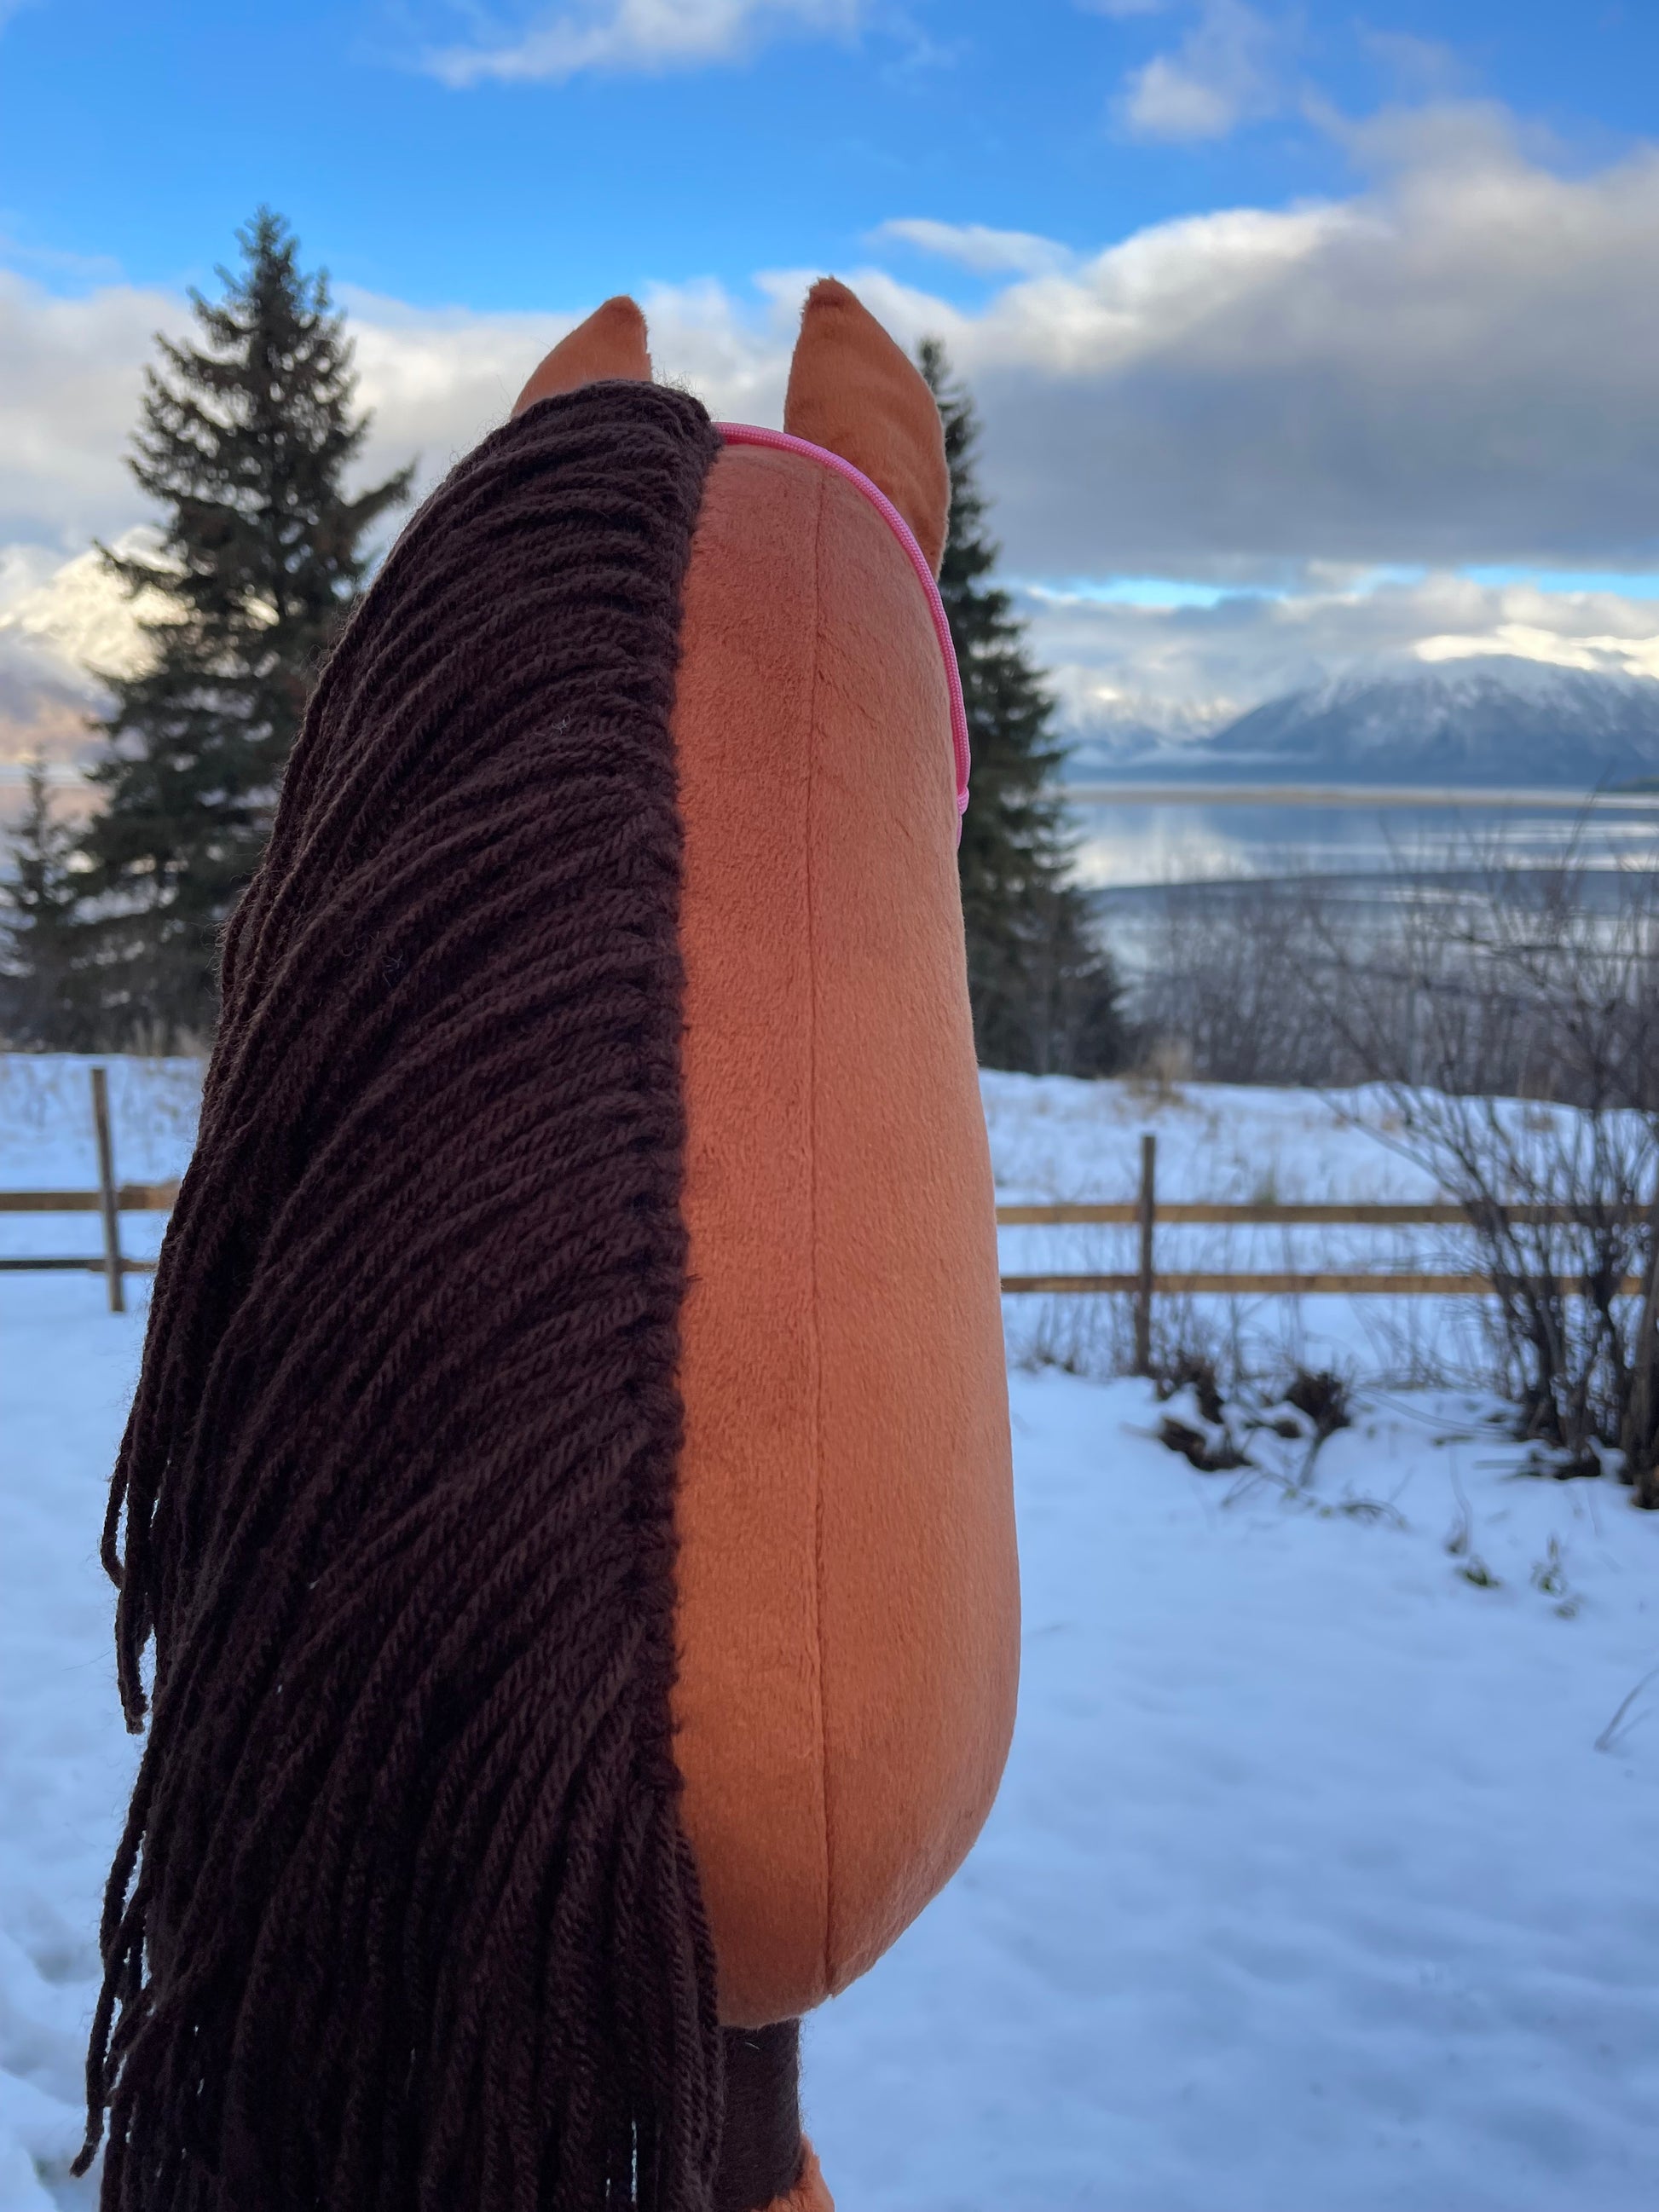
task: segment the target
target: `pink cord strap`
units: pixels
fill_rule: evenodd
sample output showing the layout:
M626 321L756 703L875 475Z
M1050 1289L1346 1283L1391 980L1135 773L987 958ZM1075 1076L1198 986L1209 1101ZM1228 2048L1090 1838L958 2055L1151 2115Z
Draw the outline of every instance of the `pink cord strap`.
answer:
M961 819L968 806L970 759L967 720L958 667L943 601L930 567L906 520L886 495L864 472L834 452L784 432L752 425L723 422L715 425L724 442L794 453L824 464L855 486L879 512L896 537L927 595L934 630L943 655L949 693L955 769L958 842L961 836Z

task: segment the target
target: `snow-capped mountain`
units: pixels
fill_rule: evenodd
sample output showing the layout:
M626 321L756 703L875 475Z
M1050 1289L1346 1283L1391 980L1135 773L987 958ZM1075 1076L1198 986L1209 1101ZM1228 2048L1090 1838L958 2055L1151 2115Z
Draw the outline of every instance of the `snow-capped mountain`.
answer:
M1659 680L1568 668L1510 656L1348 676L1265 702L1183 755L1190 771L1203 763L1209 774L1316 776L1322 780L1518 787L1550 787L1589 790L1659 775Z
M92 696L98 690L90 668L126 675L142 665L146 649L139 623L147 616L163 616L167 605L154 594L131 599L95 550L88 550L32 582L20 562L11 574L0 574L0 666L46 676ZM133 530L117 541L118 551L154 556L153 533Z

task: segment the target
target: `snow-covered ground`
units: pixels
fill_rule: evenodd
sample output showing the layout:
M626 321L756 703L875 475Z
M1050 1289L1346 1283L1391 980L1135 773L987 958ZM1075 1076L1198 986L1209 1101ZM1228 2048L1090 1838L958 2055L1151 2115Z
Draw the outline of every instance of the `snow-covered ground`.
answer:
M1358 1421L1325 1443L1304 1487L1304 1445L1264 1440L1260 1474L1200 1475L1154 1440L1160 1411L1145 1384L1017 1369L1011 1385L1027 1620L1020 1722L1002 1797L963 1872L884 1962L808 2029L807 2112L843 2212L1635 2212L1652 2202L1659 2162L1659 1517L1636 1514L1617 1484L1527 1480L1488 1401L1389 1383L1351 1310L1318 1325L1364 1369ZM106 1480L138 1357L143 1312L110 1316L96 1276L8 1276L0 1295L0 2212L90 2202L63 2179L74 2150L99 1893L132 1768L111 1680L108 1593L95 1559ZM986 1079L999 1182L1008 1197L1120 1197L1132 1188L1140 1130L1156 1128L1167 1195L1376 1198L1427 1194L1400 1163L1310 1097L1194 1088L1171 1100L1118 1087ZM93 1159L81 1066L0 1059L0 1185L85 1185ZM118 1172L133 1180L176 1172L190 1143L191 1071L130 1066L114 1071ZM4 1249L95 1250L93 1218L0 1218ZM127 1218L134 1252L156 1231Z

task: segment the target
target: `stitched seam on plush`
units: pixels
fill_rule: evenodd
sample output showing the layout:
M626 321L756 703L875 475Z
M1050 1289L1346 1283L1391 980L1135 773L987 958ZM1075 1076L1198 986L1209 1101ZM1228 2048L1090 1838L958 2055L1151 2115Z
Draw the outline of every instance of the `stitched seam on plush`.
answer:
M821 1987L832 1987L830 1967L835 1887L823 1642L823 1360L820 1320L817 1091L818 965L817 888L813 862L819 731L818 694L823 655L822 543L828 486L818 477L812 542L813 657L808 685L805 866L808 985L808 1149L813 1427L812 1450L815 1613L813 1642L824 1865Z
M929 604L930 618L945 666L956 786L957 839L961 843L961 820L969 803L970 742L963 694L956 650L937 579L908 523L887 494L853 462L832 449L791 434L758 426L725 422L714 425L726 444L793 453L817 462L853 485L882 517L901 545Z

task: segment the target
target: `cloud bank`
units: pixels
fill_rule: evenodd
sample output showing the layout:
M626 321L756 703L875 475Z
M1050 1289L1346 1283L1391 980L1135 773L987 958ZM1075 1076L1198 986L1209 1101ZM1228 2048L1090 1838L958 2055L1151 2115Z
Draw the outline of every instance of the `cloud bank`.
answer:
M1563 173L1494 107L1462 104L1401 112L1344 130L1364 182L1350 197L1284 209L1238 208L1153 226L1092 252L981 224L901 217L871 240L872 265L844 273L905 343L936 331L973 387L985 422L981 470L1010 570L1029 580L1161 577L1274 592L1197 606L1064 596L1037 602L1037 641L1081 710L1105 712L1109 691L1200 720L1375 653L1502 651L1655 672L1656 603L1635 596L1477 585L1453 572L1474 568L1659 571L1659 149L1649 147L1592 173ZM88 543L142 521L144 505L121 465L155 330L188 326L182 300L114 283L65 300L17 273L0 275L0 673L21 683L17 603ZM379 472L418 453L427 483L502 415L531 364L589 302L538 315L434 313L345 291L365 398L377 417L366 468ZM797 307L815 270L763 272L742 298L709 283L645 291L658 369L737 419L778 421ZM891 244L975 270L988 281L982 304L968 307L899 276L882 259ZM74 681L71 648L53 645L36 601L28 667L55 652L61 681Z
M1030 573L1190 574L1258 582L1293 576L1304 562L1659 567L1659 148L1589 174L1560 175L1526 151L1501 112L1464 106L1399 116L1350 133L1372 179L1351 198L1278 210L1241 208L1157 224L1090 254L1022 233L912 216L883 227L874 265L842 270L905 343L937 331L975 390L986 425L985 466L1011 561ZM113 284L67 300L0 270L0 538L76 543L138 517L119 462L153 330L188 322L179 300ZM345 290L382 454L459 453L500 412L538 352L580 311L518 315L426 312ZM727 409L776 407L799 296L817 270L762 273L747 300L711 283L659 287L647 295L659 368ZM878 258L889 239L991 275L984 304L968 308L896 276Z
M1527 155L1500 112L1465 106L1394 119L1352 136L1373 181L1350 199L1280 210L1243 209L1157 225L1070 269L1012 283L976 315L953 313L889 286L871 301L909 331L930 319L942 329L982 401L1005 537L1020 566L1268 579L1303 562L1644 565L1659 562L1659 153L1649 147L1597 174L1564 177Z
M1607 591L1548 592L1529 584L1489 586L1457 574L1433 573L1410 578L1312 575L1291 592L1227 594L1207 604L1184 604L1179 590L1112 600L1044 586L1018 594L1032 640L1073 733L1109 739L1152 733L1173 739L1205 734L1265 699L1358 668L1508 654L1601 673L1659 678L1659 603Z

